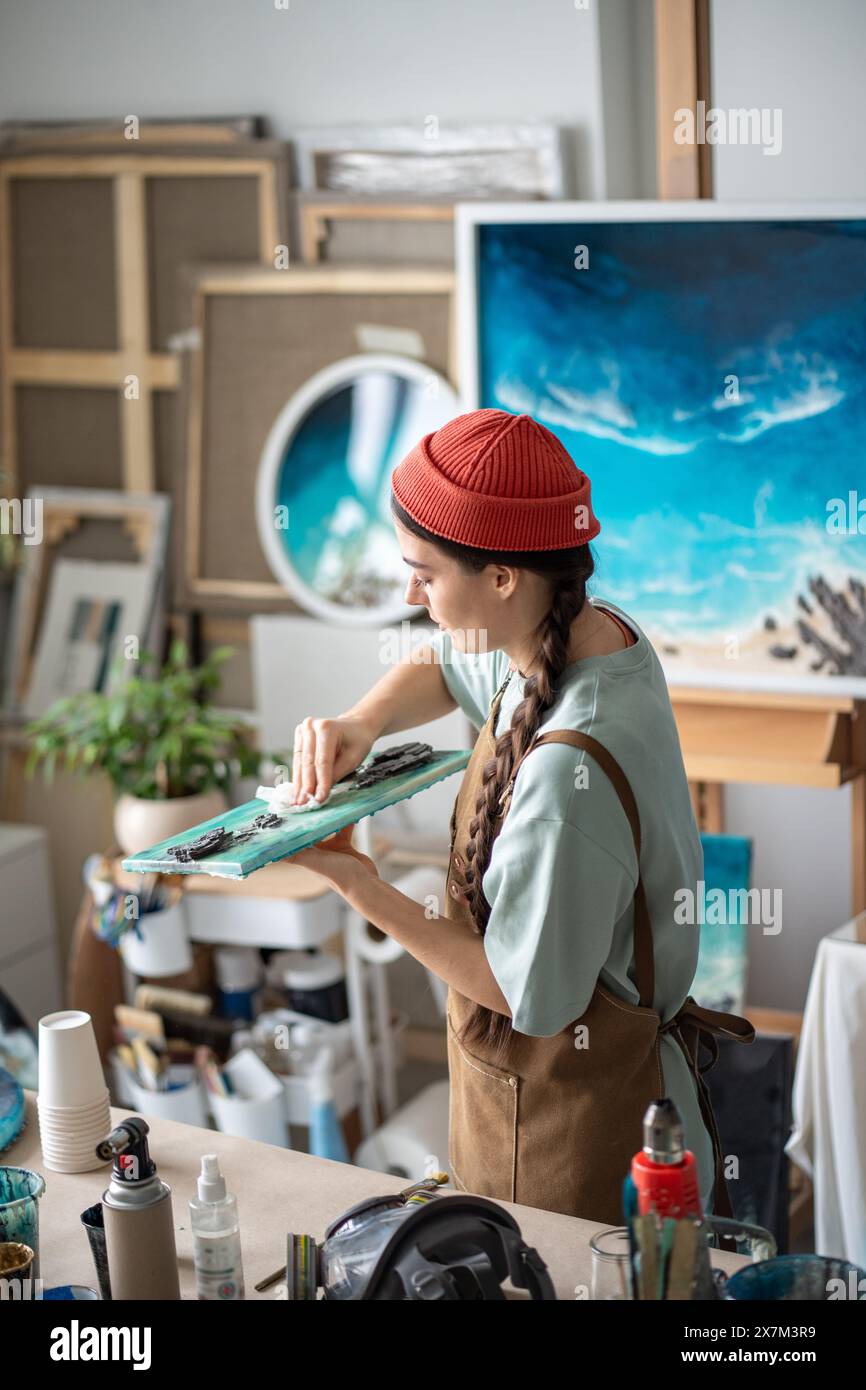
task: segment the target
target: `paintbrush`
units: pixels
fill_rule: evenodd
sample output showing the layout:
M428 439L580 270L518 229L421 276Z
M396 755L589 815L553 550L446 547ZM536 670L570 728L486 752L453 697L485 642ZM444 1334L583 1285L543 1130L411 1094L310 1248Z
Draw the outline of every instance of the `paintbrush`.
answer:
M137 1036L132 1039L131 1046L142 1082L151 1090L157 1091L163 1088L161 1081L163 1069L161 1059L157 1054L142 1037Z
M695 1263L698 1240L699 1226L689 1218L677 1221L670 1258L665 1296L668 1301L692 1300L692 1290L695 1274Z
M628 1237L629 1250L628 1277L630 1296L632 1300L638 1299L636 1268L637 1245L635 1237L634 1222L638 1213L638 1200L636 1186L631 1176L627 1174L623 1181L623 1211Z
M155 1011L136 1008L120 1003L114 1007L115 1022L126 1037L131 1040L133 1036L141 1035L155 1042L162 1043L165 1039L165 1032L162 1018Z
M636 1236L640 1253L639 1280L639 1297L643 1300L658 1300L658 1260L656 1218L654 1211L637 1216L635 1223L636 1227Z

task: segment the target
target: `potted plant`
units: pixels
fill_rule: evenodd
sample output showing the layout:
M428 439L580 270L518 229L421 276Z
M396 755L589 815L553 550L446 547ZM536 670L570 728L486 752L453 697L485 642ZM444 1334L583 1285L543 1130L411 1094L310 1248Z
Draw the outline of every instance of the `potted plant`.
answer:
M220 813L226 806L234 777L255 775L261 756L254 746L254 728L207 701L220 682L219 667L233 649L219 647L197 669L189 666L186 644L175 640L162 671L153 653L143 653L132 676L105 693L85 692L58 700L44 715L25 726L31 747L25 768L30 776L39 765L48 781L58 765L82 774L101 771L109 776L116 794L114 829L118 844L125 854L133 854ZM122 656L114 668L124 666Z

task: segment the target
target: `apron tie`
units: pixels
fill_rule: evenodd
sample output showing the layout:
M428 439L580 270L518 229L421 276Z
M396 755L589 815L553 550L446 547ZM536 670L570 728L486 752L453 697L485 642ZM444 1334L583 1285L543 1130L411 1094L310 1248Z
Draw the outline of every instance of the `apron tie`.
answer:
M755 1038L755 1027L746 1019L734 1014L712 1010L699 1005L692 996L688 996L678 1012L666 1023L659 1028L659 1035L670 1033L677 1041L685 1055L696 1082L701 1113L712 1140L715 1166L714 1214L734 1218L724 1175L724 1162L718 1130L704 1073L710 1070L718 1059L719 1051L717 1037L727 1037L736 1042L751 1043ZM704 1066L700 1066L700 1049L702 1042L709 1050L711 1056ZM728 1247L736 1251L736 1244L732 1242Z

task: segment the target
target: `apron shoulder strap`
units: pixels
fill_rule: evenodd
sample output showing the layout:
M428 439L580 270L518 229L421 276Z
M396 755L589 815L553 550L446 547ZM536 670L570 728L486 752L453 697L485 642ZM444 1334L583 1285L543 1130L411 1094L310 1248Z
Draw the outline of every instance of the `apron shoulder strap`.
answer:
M642 1007L653 1008L654 986L654 959L652 931L640 869L641 841L640 821L636 801L629 782L621 767L604 745L591 736L581 731L559 728L539 734L514 767L502 799L504 803L503 815L507 811L515 778L523 759L537 747L546 743L566 743L589 752L602 768L614 787L631 828L638 867L638 876L634 897L634 940L636 983Z

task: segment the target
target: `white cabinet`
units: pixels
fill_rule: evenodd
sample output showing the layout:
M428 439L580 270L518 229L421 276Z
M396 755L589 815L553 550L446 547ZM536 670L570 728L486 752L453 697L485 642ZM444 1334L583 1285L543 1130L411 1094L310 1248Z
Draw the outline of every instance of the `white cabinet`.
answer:
M46 831L39 827L5 823L0 825L0 985L35 1031L40 1016L62 1008L62 988L58 957L56 923L52 898L51 875Z

